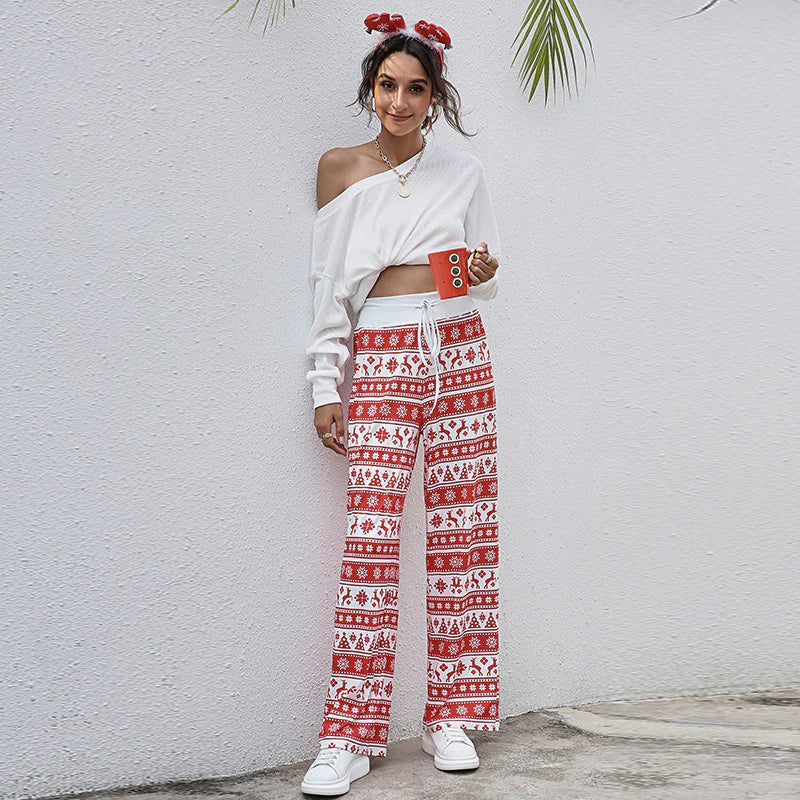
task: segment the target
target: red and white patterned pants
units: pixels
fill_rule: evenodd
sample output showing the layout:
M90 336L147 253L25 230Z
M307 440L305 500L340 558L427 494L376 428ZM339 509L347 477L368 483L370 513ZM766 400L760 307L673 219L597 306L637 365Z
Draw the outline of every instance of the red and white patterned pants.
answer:
M373 756L386 756L398 618L399 550L402 513L421 434L424 448L424 491L426 510L427 625L427 701L421 723L432 730L455 726L482 731L499 730L498 550L496 429L495 396L491 359L481 316L471 296L441 300L435 292L367 298L353 333L353 380L348 406L346 443L348 449L347 528L334 621L332 668L319 737L321 746L335 746ZM419 341L438 351L439 396L430 364L419 355ZM427 307L429 325L419 338L421 299ZM438 333L437 349L428 344L433 319Z

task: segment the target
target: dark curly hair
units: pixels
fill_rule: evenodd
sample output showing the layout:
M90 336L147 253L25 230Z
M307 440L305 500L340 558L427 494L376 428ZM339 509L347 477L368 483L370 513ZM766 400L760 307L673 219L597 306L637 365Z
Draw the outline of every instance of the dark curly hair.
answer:
M435 103L434 116L426 118L422 126L422 133L429 131L442 109L449 124L463 135L467 137L477 135L468 133L462 127L459 113L461 101L458 91L445 77L446 63L442 66L439 56L430 47L414 37L399 33L387 38L366 55L361 64L362 78L355 101L349 105L356 103L372 117L371 100L374 85L380 66L386 57L396 52L405 52L416 57L421 63L432 85L431 103Z

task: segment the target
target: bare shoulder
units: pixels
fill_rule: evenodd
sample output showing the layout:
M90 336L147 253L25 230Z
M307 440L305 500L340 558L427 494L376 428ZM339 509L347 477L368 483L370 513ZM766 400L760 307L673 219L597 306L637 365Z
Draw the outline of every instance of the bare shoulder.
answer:
M335 147L323 153L319 161L317 173L317 204L320 209L358 180L386 169L383 161L377 158L374 142L347 147Z
M346 148L335 147L323 153L319 160L317 172L317 204L320 209L344 190L343 177L346 173L347 163Z

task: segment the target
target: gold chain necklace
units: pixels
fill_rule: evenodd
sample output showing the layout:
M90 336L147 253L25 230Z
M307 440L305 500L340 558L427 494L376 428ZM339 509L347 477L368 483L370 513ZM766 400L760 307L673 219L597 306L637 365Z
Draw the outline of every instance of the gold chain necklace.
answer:
M410 191L406 184L407 179L416 168L419 163L427 143L425 136L423 134L423 145L412 168L404 175L398 172L383 152L379 142L378 136L376 134L375 141L378 150L382 158L385 162L397 175L401 185L398 188L398 194L404 198L410 196Z

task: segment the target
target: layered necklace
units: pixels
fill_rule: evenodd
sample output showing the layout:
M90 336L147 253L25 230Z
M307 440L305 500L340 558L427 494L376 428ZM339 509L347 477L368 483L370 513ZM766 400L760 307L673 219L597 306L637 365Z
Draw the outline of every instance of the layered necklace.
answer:
M424 151L427 141L423 134L423 145L417 156L416 160L412 168L405 174L401 174L394 166L382 151L378 137L375 137L375 142L378 150L383 160L395 173L398 177L400 184L398 188L398 194L402 197L406 198L410 195L410 191L406 183L409 176L416 168L419 163Z

